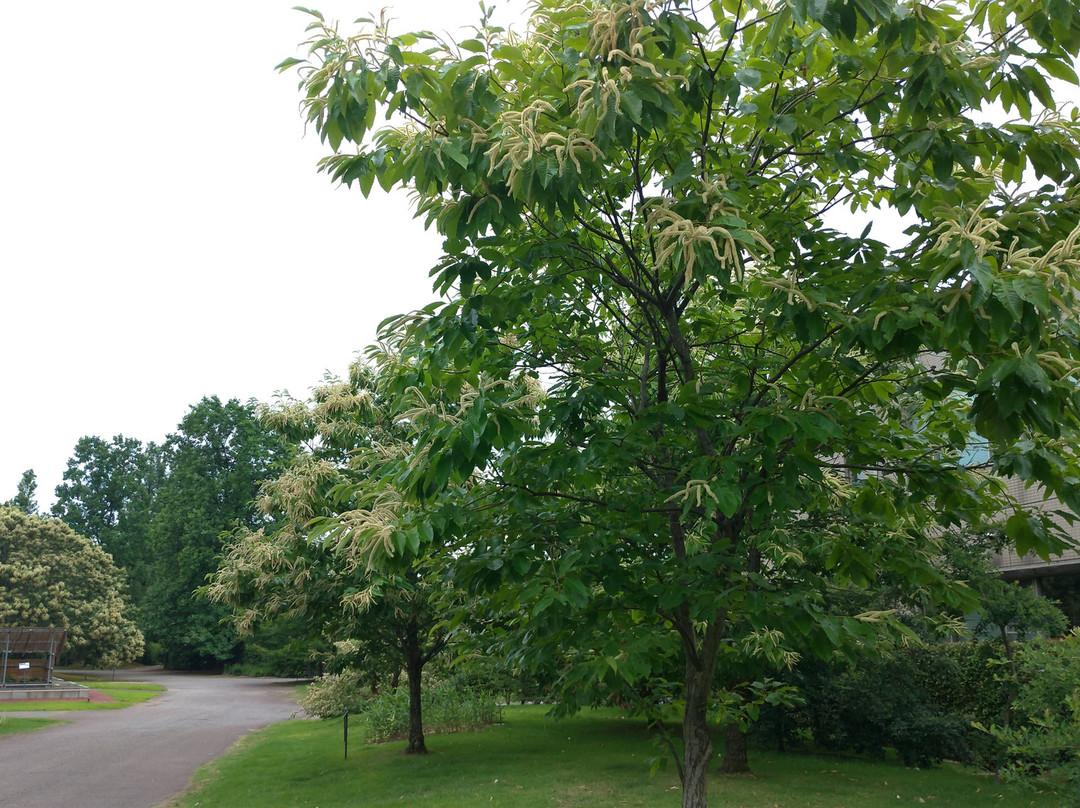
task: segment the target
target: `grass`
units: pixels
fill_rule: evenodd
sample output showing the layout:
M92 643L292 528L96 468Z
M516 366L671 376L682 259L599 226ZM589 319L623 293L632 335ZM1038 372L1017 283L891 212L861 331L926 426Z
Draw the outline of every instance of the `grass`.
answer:
M7 716L0 715L0 737L18 733L29 732L49 726L60 724L65 722L53 719L29 718L10 718Z
M350 732L349 760L343 760L342 722L294 720L275 725L253 735L195 775L195 790L168 804L174 808L334 808L361 804L367 808L472 808L506 806L517 808L677 808L681 802L678 780L671 766L649 778L650 759L658 753L642 723L611 712L590 713L558 723L545 719L543 707L507 708L505 724L476 733L428 737L429 756L406 757L401 742L366 747ZM757 752L751 756L755 776L710 779L710 805L743 808L880 808L906 804L984 808L1059 808L1054 798L995 784L992 779L955 766L919 771L891 764L827 757Z
M62 679L65 681L83 684L98 689L103 689L113 686L126 689L165 689L160 685L135 681L117 680L113 677L105 678L100 675L73 672L63 674Z
M0 702L0 712L53 711L76 711L121 709L136 703L147 701L165 690L163 686L149 683L104 681L85 679L81 682L95 690L103 691L113 697L116 701L104 702L90 702L82 700L24 700Z
M142 682L104 681L93 682L88 680L83 683L92 689L107 692L115 696L117 693L126 692L144 692L154 694L164 692L167 688L162 685Z

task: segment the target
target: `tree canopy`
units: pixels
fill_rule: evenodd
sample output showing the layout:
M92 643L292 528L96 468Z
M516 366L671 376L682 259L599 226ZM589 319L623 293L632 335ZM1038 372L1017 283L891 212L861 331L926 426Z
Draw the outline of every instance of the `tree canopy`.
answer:
M289 615L300 619L313 637L350 649L347 658L364 666L363 673L374 682L407 672L410 713L407 754L426 753L421 696L423 669L449 645L448 621L461 606L451 582L451 545L435 536L446 523L437 502L420 507L380 483L383 477L410 455L414 436L408 427L408 414L396 410L381 381L387 376L376 365L357 360L346 379L327 378L308 403L285 398L263 412L263 421L300 449L278 477L263 484L260 508L274 523L268 527L236 531L219 568L205 589L212 599L235 609L234 621L242 633L249 633L259 624Z
M285 442L259 423L254 405L208 397L192 407L166 442L169 469L156 499L150 527L150 545L153 555L142 620L149 640L162 644L170 668L218 667L237 658L240 643L232 625L225 620L229 613L225 607L194 598L194 593L218 566L218 556L224 548L223 535L239 527L256 528L266 521L254 505L261 481L275 476L275 462L284 460L291 450Z
M17 509L4 506L0 508L0 625L13 626L62 627L67 629L66 652L81 662L112 666L135 660L143 651L143 637L132 618L124 577L104 550L57 519L28 515Z
M36 499L37 482L36 475L33 469L28 469L22 475L16 489L16 495L2 505L17 508L30 515L37 514L38 506Z
M617 682L647 702L671 696L683 707L683 805L705 806L710 716L737 725L767 689L766 673L808 651L825 654L849 641L871 642L891 615L833 613L830 591L890 580L905 588L911 604L965 600L935 563L949 528L977 529L1004 511L1008 536L1021 552L1049 554L1069 545L1056 515L1010 502L1000 476L1020 476L1080 511L1076 447L1080 415L1077 289L1080 282L1080 129L1075 108L1059 105L1050 79L1076 84L1073 62L1080 47L1080 7L1072 0L930 3L861 0L539 1L522 37L481 22L475 37L457 43L429 33L395 35L379 20L342 34L313 11L309 59L283 63L300 69L307 118L335 151L321 167L343 183L412 190L418 214L445 236L443 258L431 273L446 302L391 324L408 336L396 389L419 436L407 467L384 483L420 503L472 478L483 479L486 507L463 511L458 526L477 587L511 603L532 649L573 648L570 691ZM882 242L870 234L882 208L913 217L903 237ZM526 384L545 387L533 413L520 411ZM964 459L975 440L986 444L990 460L973 466ZM662 670L670 651L681 661L674 679ZM454 404L430 407L434 391Z
M137 599L141 599L147 582L148 566L152 558L149 529L156 493L161 486L165 471L165 458L162 448L152 443L145 446L138 440L118 434L109 441L97 436L84 436L76 443L61 482L57 487L52 513L81 534L99 543L129 575Z

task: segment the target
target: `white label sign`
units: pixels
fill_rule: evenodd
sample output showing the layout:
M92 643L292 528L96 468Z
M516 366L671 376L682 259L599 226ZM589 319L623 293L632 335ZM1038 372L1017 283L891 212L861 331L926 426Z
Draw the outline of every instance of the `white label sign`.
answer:
M19 662L19 670L29 670L31 667L31 662Z

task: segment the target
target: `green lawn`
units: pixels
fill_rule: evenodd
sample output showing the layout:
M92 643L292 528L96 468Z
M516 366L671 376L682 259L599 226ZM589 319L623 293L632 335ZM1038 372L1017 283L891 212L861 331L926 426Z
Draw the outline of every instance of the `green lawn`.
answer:
M65 722L52 719L30 718L11 718L0 714L0 737L18 733L29 732L49 726Z
M121 682L94 680L85 680L81 682L92 689L108 693L116 701L106 702L91 702L80 700L24 700L0 702L0 712L18 712L48 710L53 711L75 711L121 709L135 703L146 701L167 689L160 685L135 682Z
M93 689L111 691L115 690L134 691L142 690L160 692L166 689L163 685L144 682L130 681L119 681L94 679L83 676L78 679L72 678L66 680L87 686Z
M99 688L113 685L130 689L159 689L160 685L128 680L122 677L129 675L138 675L137 671L130 673L122 670L119 671L120 679L116 679L116 675L91 674L75 672L65 672L58 677L65 681L78 683Z
M474 808L500 806L516 808L622 808L632 806L675 808L681 803L677 777L671 766L649 778L650 759L657 753L641 721L623 719L613 712L591 713L558 723L545 719L541 707L508 708L505 724L480 733L428 737L428 757L404 757L402 742L368 747L351 734L349 760L343 760L342 721L292 720L262 730L196 775L197 789L170 804L187 808L331 808L362 805L366 808ZM961 808L1059 808L1054 798L996 785L992 779L953 765L921 772L890 764L826 757L758 752L752 755L753 776L711 779L710 805L744 808L880 808L899 805L934 805Z

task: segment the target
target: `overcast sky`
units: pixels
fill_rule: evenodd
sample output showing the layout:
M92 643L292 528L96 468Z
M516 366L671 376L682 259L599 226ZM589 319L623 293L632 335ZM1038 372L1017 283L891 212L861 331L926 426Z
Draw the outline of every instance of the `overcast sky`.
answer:
M298 0L184 0L178 3L35 0L31 3L0 3L0 48L5 60L0 92L0 502L13 496L22 471L33 467L39 479L38 502L47 508L76 442L82 435L127 436L159 443L203 396L268 400L280 389L303 398L328 370L343 374L356 351L373 342L378 321L433 300L427 272L438 257L439 240L412 219L405 196L364 200L360 192L334 187L314 166L326 150L300 120L296 73L277 74L272 67L298 51L309 18L291 8ZM393 10L401 31L422 28L454 31L479 19L478 0L398 0ZM388 0L311 0L306 4L344 21L379 10ZM523 0L499 0L497 20L509 21L524 8Z
M0 0L0 48L5 60L0 89L0 502L13 496L23 470L36 470L39 503L47 509L77 440L86 434L161 442L194 403L207 396L268 401L281 389L303 398L327 371L343 374L355 353L373 342L378 321L432 301L428 271L439 255L439 239L412 219L405 195L371 197L335 186L315 168L327 150L301 122L296 72L278 74L272 67L288 56L299 55L309 17L291 8L298 0L185 0L181 2L52 0L17 3ZM479 19L479 0L308 0L309 5L347 22L389 5L399 31L425 28L458 33ZM495 0L497 21L520 26L527 0ZM879 239L902 228L888 217L871 213ZM832 224L858 233L865 215ZM1077 88L1067 87L1061 97L1077 100Z

